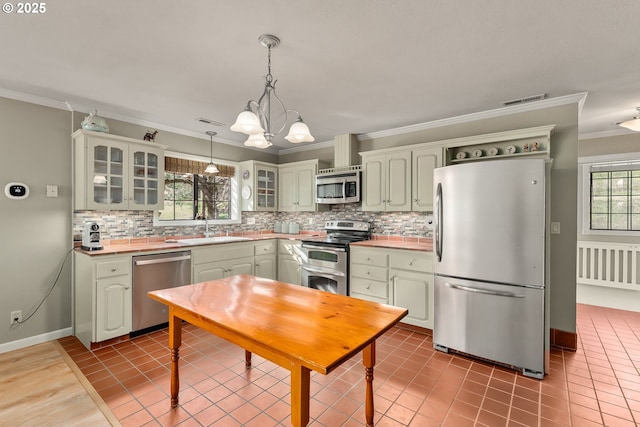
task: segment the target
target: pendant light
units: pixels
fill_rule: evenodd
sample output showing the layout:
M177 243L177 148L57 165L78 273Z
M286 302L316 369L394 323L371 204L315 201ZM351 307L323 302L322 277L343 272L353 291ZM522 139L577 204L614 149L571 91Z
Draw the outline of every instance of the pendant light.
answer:
M260 44L268 49L268 64L263 93L258 101L252 100L248 101L244 109L238 116L230 130L250 135L244 145L261 148L267 148L272 145L271 141L274 136L282 132L286 126L290 113L295 113L297 117L284 139L292 143L313 142L314 138L310 133L308 126L304 123L300 114L296 110L287 109L275 92L275 83L271 71L271 49L277 46L281 41L278 37L268 34L263 34L258 39ZM272 106L279 106L284 117L284 121L278 130L274 129L271 114Z
M638 115L636 115L633 119L620 123L619 122L619 126L626 128L633 131L640 132L640 107L637 107Z
M206 131L206 134L210 136L210 162L207 166L204 172L210 174L218 173L219 171L215 164L213 163L213 159L212 155L213 151L213 142L212 140L213 136L217 134L217 132L213 131Z

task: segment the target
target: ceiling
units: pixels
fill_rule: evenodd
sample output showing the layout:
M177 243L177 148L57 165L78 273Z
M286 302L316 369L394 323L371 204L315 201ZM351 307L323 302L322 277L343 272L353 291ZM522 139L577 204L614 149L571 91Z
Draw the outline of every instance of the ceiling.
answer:
M588 92L578 124L581 137L629 133L614 123L633 118L640 103L640 1L550 0L435 1L431 0L266 0L193 0L188 2L149 0L74 1L60 0L46 3L46 12L38 15L3 13L0 29L0 96L24 96L28 99L57 103L85 112L97 107L99 115L199 136L208 141L205 130L217 130L216 141L241 145L246 136L228 130L248 100L260 97L267 65L267 50L257 42L262 33L276 34L282 41L272 52L272 73L277 82L277 92L287 107L299 111L318 142L331 141L335 135L370 133L502 108L501 102L544 93L550 98ZM283 139L284 132L274 138L275 148L284 149L294 146ZM200 117L219 122L224 126L206 125L195 120Z

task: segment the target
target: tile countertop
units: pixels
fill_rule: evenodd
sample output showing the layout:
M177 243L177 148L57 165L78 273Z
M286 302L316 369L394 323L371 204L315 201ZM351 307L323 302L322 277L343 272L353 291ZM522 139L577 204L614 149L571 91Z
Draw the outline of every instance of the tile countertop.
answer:
M366 247L388 248L397 249L411 250L433 252L433 243L431 238L415 238L395 239L375 238L375 237L370 240L351 243L351 246Z
M300 240L311 237L322 235L324 233L318 232L313 233L290 234L272 233L263 233L236 235L231 235L237 237L242 237L247 239L235 241L184 245L177 243L177 240L197 238L204 236L159 237L124 239L112 240L108 242L102 242L103 249L99 250L84 250L80 248L80 242L75 242L79 245L75 248L77 252L92 256L122 254L175 249L180 250L187 250L195 246L210 245L216 245L273 239L281 239Z

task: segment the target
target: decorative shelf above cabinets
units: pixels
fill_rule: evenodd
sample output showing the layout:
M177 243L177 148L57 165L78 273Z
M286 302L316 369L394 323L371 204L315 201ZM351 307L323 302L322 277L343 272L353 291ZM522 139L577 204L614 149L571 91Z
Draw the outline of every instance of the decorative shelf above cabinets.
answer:
M453 164L477 161L525 157L550 158L550 135L555 125L538 127L458 139L449 141L446 147L446 164Z

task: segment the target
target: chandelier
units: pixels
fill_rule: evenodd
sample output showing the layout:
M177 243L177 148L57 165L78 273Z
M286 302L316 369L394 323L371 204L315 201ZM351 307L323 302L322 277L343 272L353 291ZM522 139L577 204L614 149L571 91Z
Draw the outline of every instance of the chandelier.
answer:
M271 49L280 43L280 39L274 35L264 34L258 38L261 45L268 49L268 71L265 77L264 91L258 101L250 100L229 130L246 134L250 137L244 142L245 146L261 148L267 148L271 146L273 137L283 131L287 124L289 113L295 113L297 117L284 138L291 143L313 142L314 138L310 133L308 126L304 123L300 114L296 110L287 109L275 92L275 85L278 81L273 79L271 72ZM276 130L272 121L272 106L282 110L280 114L283 118L283 124Z

